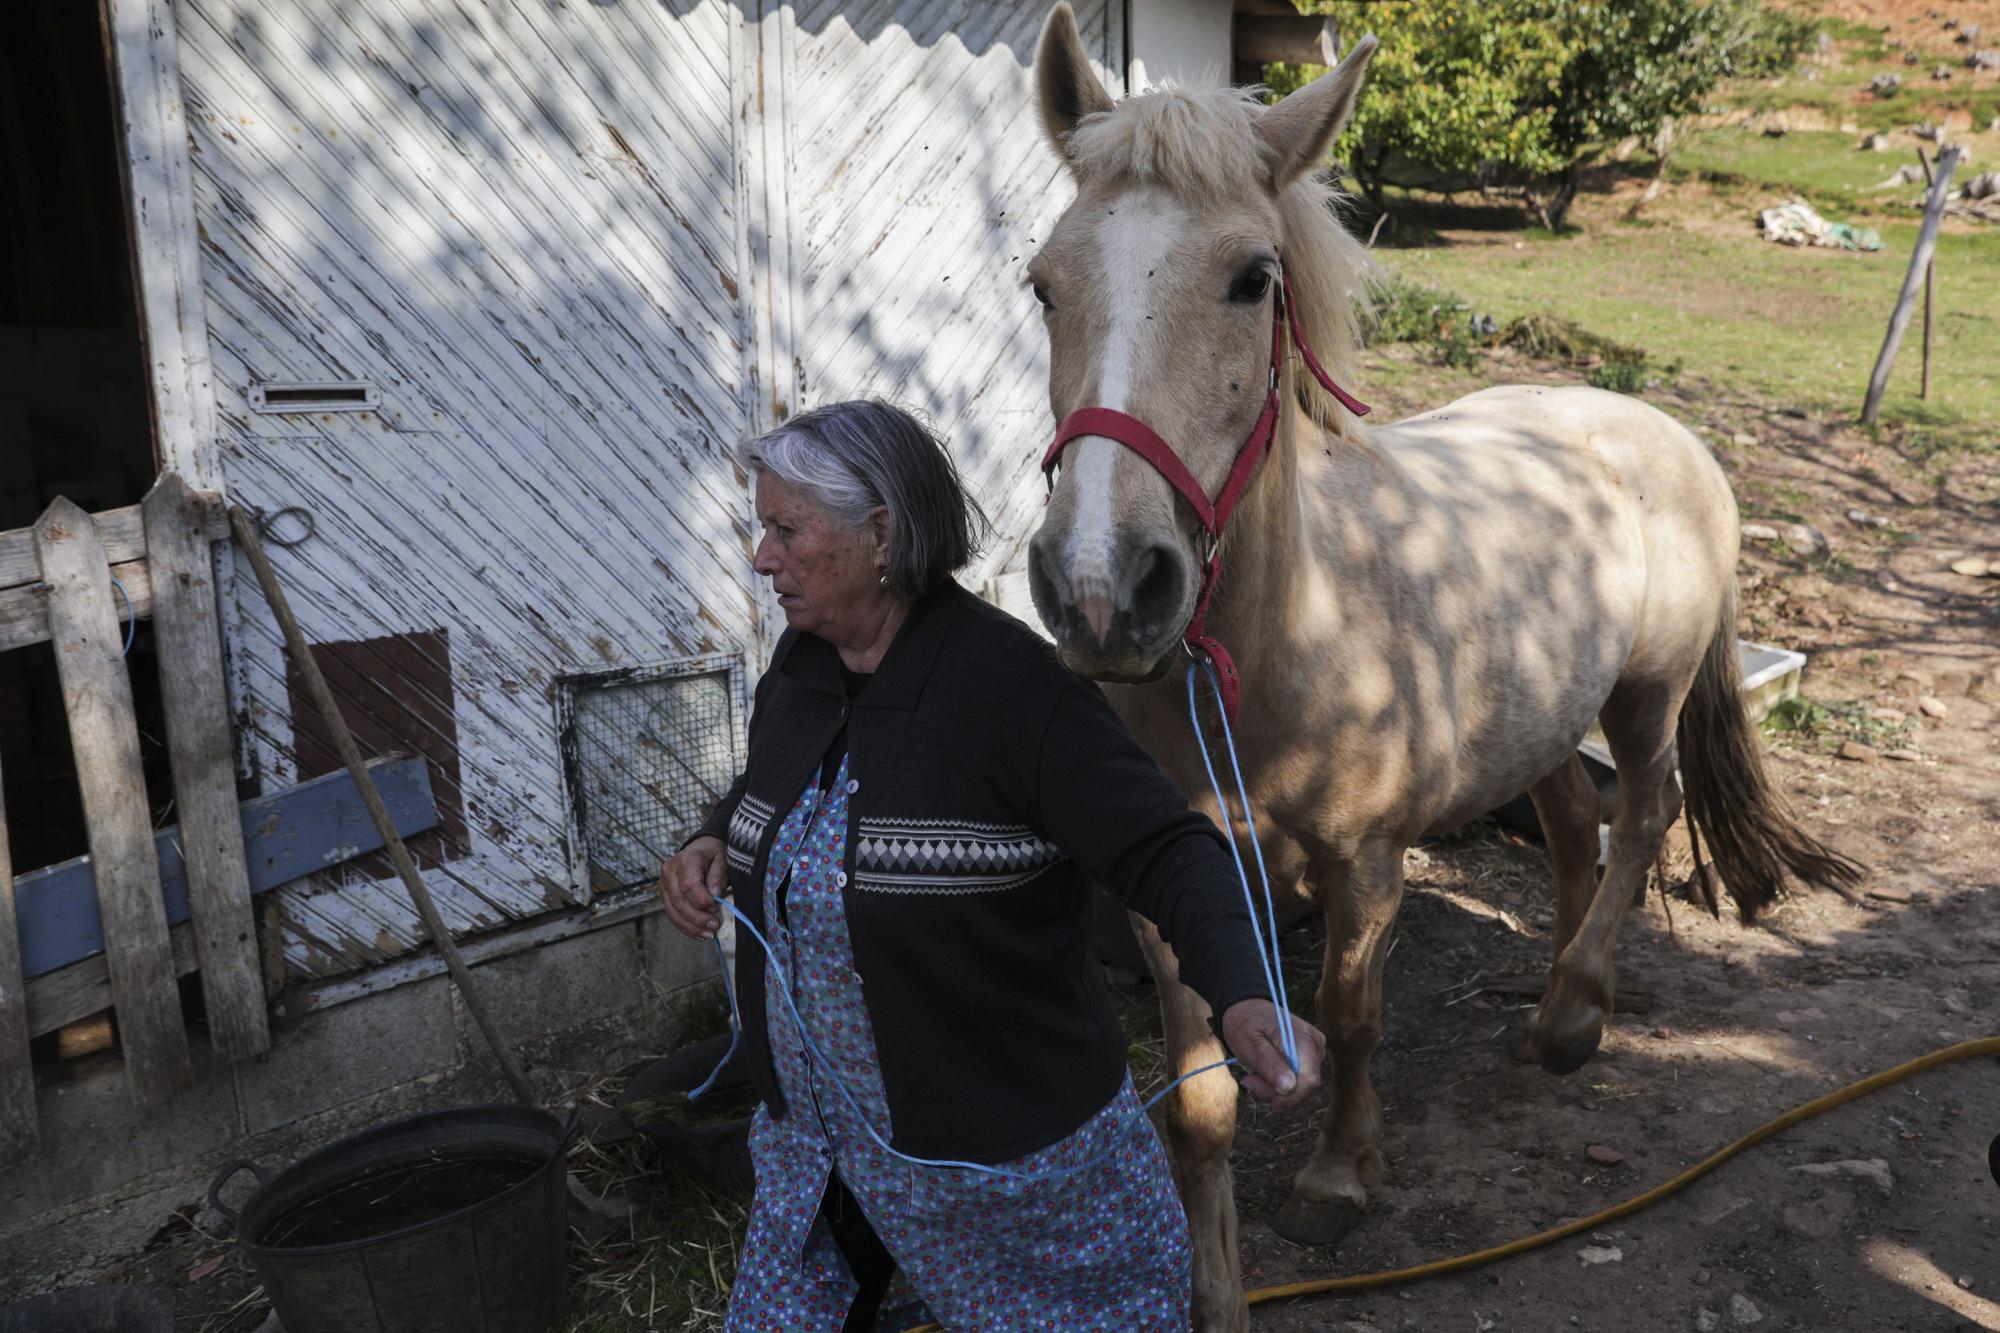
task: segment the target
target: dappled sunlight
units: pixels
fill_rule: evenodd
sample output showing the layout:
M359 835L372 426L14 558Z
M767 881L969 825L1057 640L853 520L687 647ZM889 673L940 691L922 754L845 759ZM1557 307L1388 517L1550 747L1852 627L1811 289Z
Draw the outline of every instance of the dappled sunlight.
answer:
M1959 1286L1957 1279L1969 1274L1947 1274L1922 1250L1909 1242L1883 1237L1871 1237L1861 1242L1861 1260L1868 1270L1931 1304L1949 1311L1960 1318L1977 1321L1978 1328L2000 1331L2000 1304L1974 1291ZM1989 1259L1991 1238L1986 1243ZM1990 1267L1985 1275L1991 1277Z
M1425 890L1455 907L1470 917L1497 923L1515 935L1527 939L1543 938L1543 933L1525 922L1512 911L1492 905L1481 898L1456 889L1432 886Z

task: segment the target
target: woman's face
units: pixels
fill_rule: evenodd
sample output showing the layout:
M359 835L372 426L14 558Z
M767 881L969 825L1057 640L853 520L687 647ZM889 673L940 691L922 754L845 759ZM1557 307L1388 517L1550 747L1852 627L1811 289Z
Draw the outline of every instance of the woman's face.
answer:
M756 480L755 504L762 531L752 564L756 572L769 578L790 626L840 645L866 641L880 623L884 606L894 598L879 582L887 555L886 510L877 509L859 531L843 527L819 507L809 494L764 471Z

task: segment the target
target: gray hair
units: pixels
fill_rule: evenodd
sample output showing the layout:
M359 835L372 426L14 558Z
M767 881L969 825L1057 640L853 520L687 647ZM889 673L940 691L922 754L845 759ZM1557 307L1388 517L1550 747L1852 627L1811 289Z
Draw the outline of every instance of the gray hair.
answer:
M845 528L861 529L872 509L886 507L890 522L887 587L899 597L913 601L945 582L972 559L987 528L986 517L967 492L941 437L909 411L884 401L868 399L828 404L793 417L777 428L737 447L737 460L751 473L769 472L810 494L821 509Z

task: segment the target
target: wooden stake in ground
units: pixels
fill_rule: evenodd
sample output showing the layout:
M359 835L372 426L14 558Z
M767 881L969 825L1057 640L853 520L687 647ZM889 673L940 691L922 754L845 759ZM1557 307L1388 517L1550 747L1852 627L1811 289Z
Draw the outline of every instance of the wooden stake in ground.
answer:
M337 749L400 876L485 1041L498 1060L519 1101L532 1106L538 1102L531 1085L479 999L469 971L386 808L340 710L331 693L263 549L253 520L240 506L230 506L229 515L234 536L251 563L265 597L281 627L289 653L329 728Z
M1933 321L1934 279L1935 259L1925 265L1920 399L1927 400L1930 375ZM1934 184L1934 177L1930 161L1923 147L1919 144L1916 149L1928 189Z
M1938 161L1917 243L1879 355L1870 379L1861 419L1864 424L1873 425L1878 420L1880 406L1895 359L1912 314L1922 275L1934 256L1937 235L1951 179L1960 155L1958 145L1952 145L1945 150Z
M232 749L232 731L225 693L218 608L204 505L177 472L167 471L147 495L142 508L154 594L153 615L166 730L200 975L212 1044L228 1061L262 1054L270 1043Z
M82 798L121 1047L132 1089L140 1104L155 1104L192 1085L191 1058L180 1004L128 677L105 550L93 519L73 502L59 498L44 512L33 530L48 599L48 618Z

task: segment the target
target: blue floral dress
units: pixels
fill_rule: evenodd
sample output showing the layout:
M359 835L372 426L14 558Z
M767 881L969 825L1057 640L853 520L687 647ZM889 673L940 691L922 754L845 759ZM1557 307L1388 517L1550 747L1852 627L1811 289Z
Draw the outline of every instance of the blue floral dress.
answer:
M781 992L785 982L767 962L770 1049L789 1112L780 1120L758 1107L750 1135L758 1185L725 1325L729 1333L838 1333L859 1287L818 1211L833 1164L900 1270L877 1328L898 1331L933 1318L953 1333L1024 1333L1029 1330L1163 1333L1188 1329L1192 1244L1160 1142L1130 1083L1068 1139L1004 1165L1017 1172L1048 1172L1089 1163L1068 1174L1029 1181L902 1162L875 1143L829 1076L838 1075L878 1134L890 1139L890 1119L859 975L855 972L842 897L850 783L845 760L827 791L804 793L775 836L767 871L765 931L828 1069L811 1062ZM785 922L774 906L789 867Z

